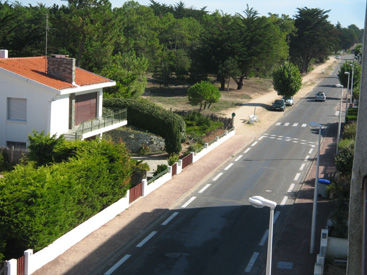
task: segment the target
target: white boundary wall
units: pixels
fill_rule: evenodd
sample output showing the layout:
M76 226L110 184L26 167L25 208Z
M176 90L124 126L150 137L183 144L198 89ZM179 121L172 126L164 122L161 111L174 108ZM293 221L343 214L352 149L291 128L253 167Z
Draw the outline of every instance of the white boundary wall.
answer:
M62 236L46 247L34 254L32 249L25 250L25 275L29 275L56 258L62 254L67 250L87 236L108 222L129 207L129 191L127 191L126 195L118 201L113 204ZM142 196L146 196L167 182L172 179L172 169L169 165L169 172L148 185L146 180L143 180L143 192ZM236 134L234 128L231 132L227 132L225 136L217 140L210 145L205 147L203 150L193 156L193 163L197 161L202 157ZM13 259L8 261L9 269L12 272L7 274L16 274L16 260ZM177 167L177 174L182 173L182 160L179 160Z

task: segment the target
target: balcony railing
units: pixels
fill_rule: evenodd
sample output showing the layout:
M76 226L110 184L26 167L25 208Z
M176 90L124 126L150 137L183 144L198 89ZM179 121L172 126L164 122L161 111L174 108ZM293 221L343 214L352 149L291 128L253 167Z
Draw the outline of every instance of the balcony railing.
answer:
M85 121L71 129L68 133L64 134L65 138L69 140L75 140L83 138L83 134L98 130L118 123L127 119L127 110L125 109L118 112L114 112L114 113L107 116L88 121Z

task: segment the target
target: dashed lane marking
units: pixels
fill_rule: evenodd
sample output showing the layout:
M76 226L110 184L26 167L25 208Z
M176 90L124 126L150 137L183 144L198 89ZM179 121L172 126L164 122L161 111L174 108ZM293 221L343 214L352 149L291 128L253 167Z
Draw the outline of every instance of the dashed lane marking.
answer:
M236 161L240 160L243 156L244 155L240 155L233 161Z
M136 245L136 247L140 248L146 244L157 232L158 231L152 231L149 235L144 238L141 242Z
M280 204L281 206L285 205L288 199L288 196L284 196L284 197L281 202Z
M267 229L264 233L264 234L259 243L259 246L264 246L265 243L268 237L269 230ZM273 224L275 224L280 214L280 211L276 211L274 215L274 219Z
M300 126L304 128L308 126L306 125L308 124L304 123Z
M246 266L245 271L247 273L251 272L252 269L255 263L257 258L258 258L259 254L259 252L254 252L252 256L249 261L248 265Z
M284 126L289 126L290 124L291 123L288 122L284 123Z
M282 123L281 122L277 122L276 125L276 126L280 126Z
M258 142L259 141L255 141L251 146L252 147L254 147Z
M312 154L313 150L313 148L311 148L308 153L308 154Z
M251 150L251 148L247 148L244 152L245 154Z
M180 212L175 212L169 216L161 225L164 226L166 225L174 219L179 213Z
M202 194L200 193L202 193L211 186L211 184L206 184L198 193Z
M128 254L127 254L122 258L114 265L106 272L105 271L104 275L110 275L125 262L132 256Z
M226 167L223 169L226 171L232 167L233 165L233 163L231 163Z
M289 187L287 191L287 193L288 193L292 192L295 186L295 185L293 182Z
M303 171L304 167L305 167L305 163L302 163L299 169L299 171Z
M292 127L296 127L300 124L296 122L294 123L293 123Z
M301 173L297 173L294 178L294 181L298 181L299 177L300 177Z
M219 179L219 177L220 177L224 174L222 172L220 173L215 177L214 176L213 181L217 181L215 180Z
M188 205L196 199L196 196L194 196L191 198L185 203L180 207L185 208L188 206Z

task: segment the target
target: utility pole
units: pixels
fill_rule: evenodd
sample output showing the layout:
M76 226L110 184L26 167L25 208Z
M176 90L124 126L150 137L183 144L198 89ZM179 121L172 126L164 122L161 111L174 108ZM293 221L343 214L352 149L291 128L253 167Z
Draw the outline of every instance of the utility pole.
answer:
M352 173L350 190L348 239L349 243L348 251L349 253L347 265L347 275L363 274L363 275L367 274L366 259L367 255L367 230L366 217L367 219L366 209L367 191L366 193L367 183L367 105L367 35L366 31L367 27L367 10L366 8L364 33L363 42L362 69L357 125L357 131L355 143L353 166Z

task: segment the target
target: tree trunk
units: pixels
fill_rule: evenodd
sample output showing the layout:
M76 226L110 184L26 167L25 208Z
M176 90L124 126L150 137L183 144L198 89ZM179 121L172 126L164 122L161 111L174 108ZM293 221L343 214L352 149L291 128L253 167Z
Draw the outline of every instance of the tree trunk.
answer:
M243 76L240 76L238 80L236 80L237 86L237 90L241 90L243 86L243 81L245 76L241 75Z
M221 77L220 79L220 83L221 85L220 90L223 90L224 92L225 88L225 78Z
M229 92L230 83L230 79L231 79L229 76L228 81L227 88L227 92Z

